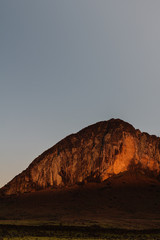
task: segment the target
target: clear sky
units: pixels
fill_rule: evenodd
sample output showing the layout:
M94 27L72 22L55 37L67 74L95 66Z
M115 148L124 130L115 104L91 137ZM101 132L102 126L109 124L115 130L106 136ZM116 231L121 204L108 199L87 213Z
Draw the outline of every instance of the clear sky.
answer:
M67 135L77 131L84 127L96 122L112 118L120 118L129 122L141 130L160 136L160 113L159 109L160 95L160 0L154 0L35 0L0 0L0 186L5 184L29 165L33 159Z

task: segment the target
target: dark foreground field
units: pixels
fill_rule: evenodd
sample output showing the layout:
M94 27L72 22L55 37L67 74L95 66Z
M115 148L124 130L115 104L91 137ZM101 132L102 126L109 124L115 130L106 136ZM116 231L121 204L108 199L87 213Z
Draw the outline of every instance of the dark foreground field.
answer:
M80 225L84 226L97 225L108 228L151 229L160 229L160 182L142 175L143 176L129 175L122 175L103 183L89 183L81 186L67 187L64 189L51 189L11 196L5 196L0 198L0 225L5 221L12 220L11 224L17 220L22 221L30 221L42 224L46 223L50 225L56 224L71 225Z
M160 239L160 182L154 179L141 175L121 175L102 183L90 183L83 185L79 185L72 187L67 187L64 189L49 189L32 193L26 193L21 195L9 196L1 196L0 201L0 237L3 239L12 239L16 240L21 239L41 240L54 239L97 239L122 240L129 239L136 240L141 239L156 240Z
M155 240L159 240L160 238L160 230L156 229L156 230L136 230L114 229L108 229L96 226L85 227L79 226L28 226L18 225L20 226L12 225L0 225L0 239L12 239L16 240L21 239L25 240L29 239L34 240L42 239L46 240L53 239L70 239L77 240L84 239L88 240L95 239L105 239L112 240L110 239L119 240L129 240L133 239L138 240L150 240L154 239Z

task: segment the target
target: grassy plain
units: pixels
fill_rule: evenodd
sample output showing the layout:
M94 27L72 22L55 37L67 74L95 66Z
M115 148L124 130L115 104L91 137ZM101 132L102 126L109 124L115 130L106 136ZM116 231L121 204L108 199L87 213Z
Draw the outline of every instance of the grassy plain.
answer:
M100 240L104 239L109 240L115 239L113 240L159 240L160 238L160 230L158 229L138 230L116 229L110 229L104 228L97 226L84 227L80 226L48 226L37 226L15 225L9 225L5 224L7 225L0 225L0 240L10 240L8 239L17 240L21 240L19 239L26 240L65 240L69 239L74 240L83 240L81 239L89 240L93 240L95 239Z

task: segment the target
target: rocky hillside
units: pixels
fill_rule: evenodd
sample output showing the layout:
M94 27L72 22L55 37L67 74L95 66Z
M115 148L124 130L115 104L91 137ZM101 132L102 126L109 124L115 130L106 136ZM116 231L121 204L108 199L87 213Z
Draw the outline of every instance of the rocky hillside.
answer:
M99 122L83 129L77 133L69 136L65 138L38 157L33 161L25 171L18 175L0 190L1 194L9 195L27 192L31 192L42 189L51 188L56 188L78 184L84 184L87 182L102 182L113 176L127 171L131 172L134 171L138 171L151 177L159 179L160 165L160 138L149 134L140 132L140 130L136 130L133 126L119 119L112 119L108 121Z

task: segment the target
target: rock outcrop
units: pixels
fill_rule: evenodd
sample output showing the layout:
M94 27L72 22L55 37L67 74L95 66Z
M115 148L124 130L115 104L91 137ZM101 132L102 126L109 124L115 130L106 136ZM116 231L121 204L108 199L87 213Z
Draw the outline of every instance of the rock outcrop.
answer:
M158 179L160 171L160 138L137 130L130 124L119 119L110 119L112 120L99 122L81 130L78 133L70 135L62 140L54 146L46 151L34 160L25 171L18 175L1 189L0 193L6 195L30 192L42 189L63 187L78 184L84 184L87 182L102 182L114 175L128 171L139 171L143 174L146 174Z

